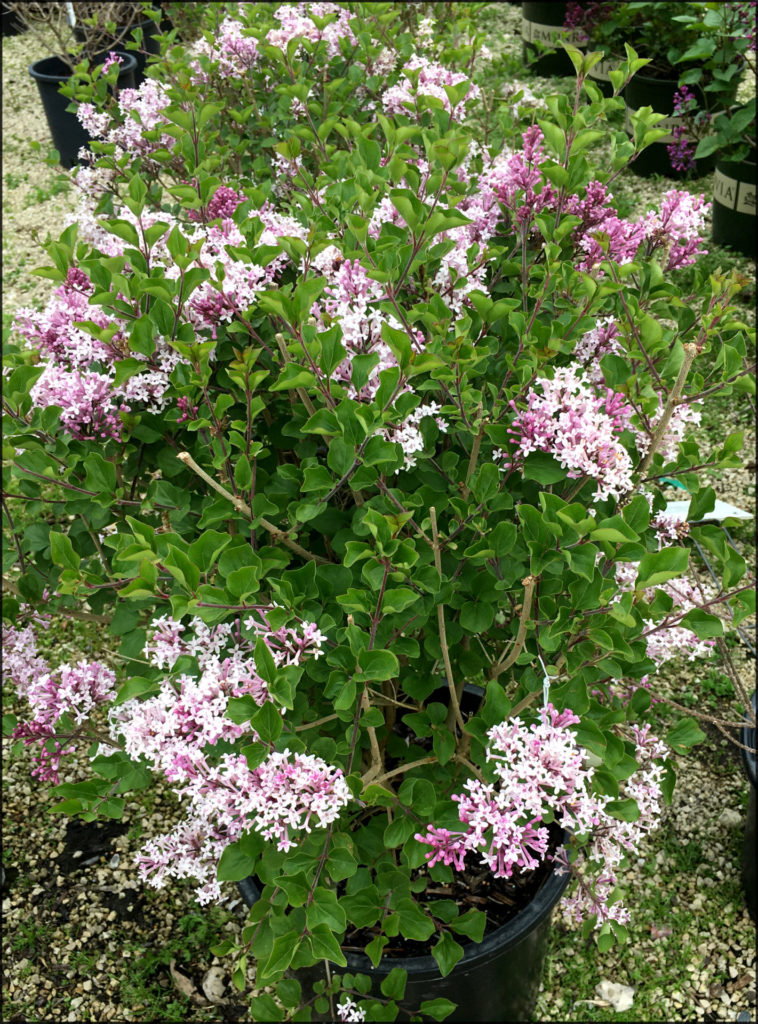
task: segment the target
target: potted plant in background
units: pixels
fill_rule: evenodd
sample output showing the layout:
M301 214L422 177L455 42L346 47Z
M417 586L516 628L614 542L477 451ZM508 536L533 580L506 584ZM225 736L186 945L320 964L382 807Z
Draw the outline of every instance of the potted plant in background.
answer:
M682 15L675 18L696 41L688 52L699 57L702 63L687 70L680 78L678 100L683 122L679 129L680 139L675 141L670 154L682 171L692 170L701 159L715 159L713 194L713 240L719 244L731 246L745 255L756 257L756 189L755 6L748 3L701 4L707 9L697 14ZM716 114L705 116L699 112L691 91L709 80L703 87L710 99ZM735 102L735 83L745 74L752 83L748 98L742 102Z
M714 151L702 146L696 158L691 155L699 139L709 132L712 119L732 106L751 46L750 27L752 16L749 3L676 3L662 4L653 2L613 3L570 3L566 21L590 38L590 48L603 50L611 64L623 55L625 41L650 62L644 72L635 76L624 92L627 108L627 130L631 135L631 114L645 105L667 116L659 125L671 128L671 134L652 145L630 165L633 171L644 176L657 172L676 179L692 173L699 176L711 170L715 163Z
M255 957L259 984L275 986L276 998L262 995L252 1004L260 1020L295 1011L303 1000L320 1014L393 1019L400 1007L445 1018L459 999L428 998L445 977L471 1000L456 1011L466 1019L492 1019L475 997L496 994L504 1018L529 1015L550 911L570 875L574 890L563 905L603 949L625 938L627 916L617 885L623 855L653 826L674 775L666 751L683 752L704 736L690 717L677 721L663 742L646 719L658 665L681 652L706 657L726 606L737 624L754 609L743 563L716 551L716 572L725 577L711 592L688 577L687 528L666 522L660 478L675 474L693 494L691 519L712 500L693 470L702 460L687 426L698 421L693 405L718 391L731 395L746 382L717 362L721 346L745 350L742 328L731 316L737 284L725 276L684 297L665 278L700 253L704 201L672 189L661 209L629 222L616 214L605 182L635 154L633 143L612 135L610 167L594 176L584 154L605 132L618 98L583 103L583 79L593 58L569 51L579 75L574 100L557 96L538 124L481 152L465 112L478 96L467 76L415 52L410 34L391 31L397 12L361 4L312 11L245 4L186 53L171 52L163 79L146 82L125 109L79 111L99 135L96 166L74 175L83 200L74 224L50 248L55 287L46 311L18 310L6 389L6 485L15 499L59 503L64 511L40 530L21 533L11 524L3 670L31 706L29 721L7 723L19 741L36 747L39 778L54 784L58 811L79 816L123 813L124 794L149 788L155 774L187 801L186 820L147 842L139 856L144 879L161 887L175 877L194 877L201 902L219 898L219 882L257 877L261 895L250 909L236 979ZM89 609L121 639L122 671L95 662L49 666L35 649L34 615ZM92 778L57 785L61 760L73 743L93 744ZM467 991L468 970L496 949L507 965L509 950L530 965L494 966ZM732 466L741 440L728 437L714 461ZM436 972L413 991L419 956ZM641 146L655 119L635 117ZM355 951L366 969L341 975Z
M34 62L28 70L37 85L53 141L63 167L70 168L78 162L80 150L88 146L91 137L76 117L70 103L74 93L77 72L83 73L78 80L80 85L84 83L87 68L92 67L96 80L100 74L94 70L110 61L109 54L119 51L118 68L108 79L108 88L133 88L139 84L138 73L144 54L127 52L127 47L134 47L144 41L146 46L155 47L155 35L144 32L145 23L155 30L155 22L147 16L149 5L128 3L25 3L9 2L6 6L21 25L52 54ZM80 98L90 98L86 91ZM137 42L134 32L141 36Z

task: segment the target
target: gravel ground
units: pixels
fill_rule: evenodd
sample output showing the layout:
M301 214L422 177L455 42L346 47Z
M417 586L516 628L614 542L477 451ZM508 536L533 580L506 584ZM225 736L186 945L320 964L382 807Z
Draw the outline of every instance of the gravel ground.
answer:
M212 957L207 948L225 934L238 936L245 915L234 885L219 910L197 908L188 885L156 892L140 886L133 861L145 837L167 830L181 814L172 793L158 789L148 803L128 802L123 821L90 833L83 855L81 828L53 814L30 775L31 759L25 751L11 759L4 740L3 916L4 1021L53 1021L250 1020L244 997L230 987L231 959ZM678 781L672 807L625 877L632 917L631 942L602 957L556 917L548 966L535 1018L545 1020L627 1020L716 1021L755 1020L755 928L742 904L739 862L748 791L735 748L716 732L690 758L677 758ZM26 36L3 40L3 110L4 128L3 211L4 309L45 303L50 283L28 275L30 268L47 261L37 240L60 231L75 199L63 176L42 161L51 143L28 66L39 54ZM742 469L725 472L715 484L720 497L753 511L754 473ZM71 659L99 640L79 624L65 623L56 634L55 659ZM707 670L703 663L684 665L656 682L677 696L693 687L693 675ZM640 206L659 197L671 183L633 178L627 184ZM604 980L632 987L632 1005L617 1013L600 985ZM493 30L513 30L520 19L519 7L503 3L493 14ZM747 689L754 687L754 661L732 648ZM86 753L72 759L66 781L81 779ZM733 715L728 698L716 702L713 711ZM755 452L753 430L746 437L746 451ZM248 969L248 996L253 989L253 968ZM552 84L533 80L535 92ZM199 993L204 986L212 1001Z

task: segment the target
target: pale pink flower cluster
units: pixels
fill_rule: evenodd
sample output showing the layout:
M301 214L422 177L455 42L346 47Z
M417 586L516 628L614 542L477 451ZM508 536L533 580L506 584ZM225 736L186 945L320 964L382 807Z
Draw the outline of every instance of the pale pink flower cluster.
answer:
M218 60L219 74L225 78L245 78L259 60L257 40L251 35L245 35L246 27L242 22L228 16L221 23L217 37L209 44L204 38L194 45L192 52L206 55L212 60ZM202 80L206 80L198 62L193 62L194 73Z
M402 469L407 470L416 466L416 454L423 450L424 443L420 428L420 423L423 418L429 417L435 420L438 428L442 433L447 432L447 423L440 414L441 408L438 403L431 401L418 406L406 415L405 419L399 424L386 428L383 433L386 440L400 444L403 450L404 458Z
M667 256L666 270L670 270L693 264L697 257L708 253L702 244L702 234L705 224L705 218L713 205L706 201L704 195L694 196L690 192L673 189L664 194L660 212L649 211L643 219L647 244L647 256L652 255L660 248Z
M650 522L651 527L655 530L659 549L670 544L676 544L689 534L690 524L680 517L660 512Z
M453 108L444 87L457 85L469 81L466 75L452 70L421 56L415 54L405 63L402 80L385 90L382 96L382 103L386 114L409 114L409 109L405 104L410 104L413 111L417 106L417 97L424 96L436 98L441 102L444 109L455 116L463 115L467 103L479 97L480 91L478 86L471 84L463 99ZM415 75L408 75L409 71L418 72L417 81Z
M118 415L119 411L129 411L129 406L115 403L111 376L94 371L77 369L69 370L58 364L50 362L45 365L43 373L31 388L30 395L33 405L39 408L54 406L61 407L60 419L62 427L78 440L98 440L110 438L120 440L122 435L122 423Z
M334 371L334 379L347 387L350 397L368 402L374 398L380 384L381 371L398 365L394 354L382 337L381 331L383 323L399 331L403 327L396 318L379 310L378 303L385 298L384 288L370 277L358 260L343 260L336 246L329 246L315 257L311 266L327 278L323 308L316 302L312 311L321 325L325 325L324 314L339 324L347 356ZM386 440L400 444L404 453L403 469L412 468L416 463L416 454L423 449L423 439L419 426L421 419L426 416L434 417L440 430L446 431L447 425L439 414L440 406L433 401L416 408L399 423L385 428L382 432ZM354 357L370 353L378 357L365 383L358 391L352 383ZM413 338L417 351L422 350L426 341L420 330ZM403 391L410 392L411 388L406 385Z
M341 40L345 40L352 45L356 45L357 41L350 25L351 11L334 3L318 2L312 3L283 4L273 12L274 16L280 23L280 27L269 31L265 40L271 45L276 46L286 52L289 41L297 38L307 40L315 44L324 39L328 60L341 53L340 44ZM325 18L331 15L338 16L322 29L318 29L311 17Z
M114 337L110 347L76 325L80 321L90 321L100 328L107 328L113 322L97 308L89 305L89 299L95 290L87 275L79 269L70 268L65 282L55 288L43 312L23 307L15 313L13 327L24 339L25 347L37 349L41 355L72 368L85 368L95 361L111 361L116 355L120 356L117 346L124 334L120 331Z
M677 457L679 444L684 440L689 427L698 427L702 418L701 403L683 402L675 406L664 434L660 440L656 449L666 462L674 461ZM644 456L650 448L651 435L641 430L635 430L636 446L640 454ZM664 407L663 399L659 395L659 407L656 413L650 420L650 429L653 434L663 415Z
M257 739L249 723L234 723L226 716L230 698L250 694L258 707L272 698L255 665L255 640L262 636L277 666L298 665L304 656L319 657L325 636L314 623L305 621L298 627L271 628L266 618L269 609L261 607L245 621L209 626L196 617L187 626L164 615L155 621L144 650L153 666L170 670L183 655L196 658L201 673L162 679L159 693L144 700L134 698L110 709L110 733L133 760L145 759L176 785L178 794L189 799L188 817L176 830L147 842L140 857L142 875L160 888L168 877L193 877L199 881L198 896L202 903L220 896L215 870L223 850L251 827L286 850L293 844L292 831L310 831L314 818L320 828L334 820L350 797L341 771L310 755L271 752L263 763L251 771L244 756L225 754L218 765L212 765L204 751L221 741L234 742L244 735Z
M644 620L648 656L659 667L669 660L684 655L690 661L712 654L715 641L707 639L701 640L692 630L680 625L665 625L665 619L658 625L651 619ZM694 581L685 576L644 589L641 595L647 604L653 601L657 590L661 590L671 598L673 604L667 616L678 618L685 613L699 607L716 597L716 593L710 585ZM615 578L620 590L614 601L620 600L622 593L634 591L638 572L638 563L618 562L615 567Z
M582 367L585 375L593 386L600 387L604 384L604 377L600 362L603 356L610 354L623 355L623 350L618 335L618 326L611 317L603 317L598 319L596 327L583 335L576 345L574 351L574 357Z
M632 410L623 396L608 389L596 390L586 381L579 366L556 368L552 379L541 378L528 390L526 409L520 410L511 402L516 414L508 431L514 439L515 451L511 454L496 449L492 454L505 470L519 467L530 452L541 451L552 454L567 471L569 478L587 477L598 482L594 500L599 501L611 496L619 497L633 487L632 477L633 465L629 454L619 440L620 433L629 426Z
M579 850L579 858L571 867L578 884L575 890L562 900L560 910L569 922L578 924L594 915L596 929L608 920L626 924L630 918L629 911L618 901L609 902L619 884L618 873L626 854L637 854L641 840L657 827L661 817L663 796L662 783L666 771L662 761L668 754L666 746L650 733L650 725L639 726L635 724L631 726L635 744L634 757L640 768L623 784L623 796L635 800L640 812L639 818L633 822L621 821L611 816L603 807L609 798L593 797L598 804L597 821L589 833L589 842ZM566 870L570 866L564 850L555 858ZM564 818L565 827L571 828L571 814Z
M216 877L218 862L225 848L252 828L268 840L276 840L278 850L287 851L295 844L293 834L327 826L335 821L350 799L350 793L341 770L312 755L293 753L286 749L282 752L272 751L262 764L251 770L243 755L224 754L216 767L200 764L178 793L189 798L190 812L186 821L170 832L147 841L138 858L141 877L157 888L162 888L169 877L194 878L201 883L195 892L200 903L220 899L221 889Z
M13 732L12 739L22 739L25 745L39 745L36 757L37 765L31 773L44 781L58 784L60 764L63 757L75 751L74 745L64 748L55 735L55 724L65 715L70 716L77 727L85 722L97 706L112 700L116 695L114 673L101 663L82 660L75 665L63 664L52 670L46 660L39 655L34 631L31 624L19 629L4 625L2 634L3 680L13 684L19 696L27 700L33 715L30 721L18 723Z
M144 80L137 89L127 88L118 91L119 121L109 128L110 120L108 115L95 110L91 103L80 104L77 110L77 117L88 132L96 139L116 145L116 158L124 153L139 154L148 157L150 153L159 148L171 150L175 144L175 139L165 132L156 140L146 139L145 134L170 123L162 112L171 101L163 85L155 79L149 78Z
M570 710L559 713L550 704L540 712L540 721L528 727L517 717L488 730L487 761L494 761L495 783L467 780L464 794L455 795L460 821L467 829L461 832L430 826L425 834L416 834L415 839L432 847L426 858L430 866L439 861L463 871L467 853L477 853L496 877L509 877L517 870L531 871L547 858L548 830L541 822L551 812L559 826L589 841L578 851L585 864L594 867L595 878L589 883L586 870L580 877L580 889L570 900L571 913L580 919L596 913L596 927L606 919L626 920L629 912L607 900L617 883L615 872L625 851L633 851L642 836L652 828L659 814L660 784L663 768L654 761L665 756L665 747L643 730L634 727L639 770L626 782L626 796L637 800L641 815L635 823L617 821L605 809L610 797L591 792L593 769L585 766L585 755L568 727L580 721ZM555 859L567 866L567 856L564 850Z

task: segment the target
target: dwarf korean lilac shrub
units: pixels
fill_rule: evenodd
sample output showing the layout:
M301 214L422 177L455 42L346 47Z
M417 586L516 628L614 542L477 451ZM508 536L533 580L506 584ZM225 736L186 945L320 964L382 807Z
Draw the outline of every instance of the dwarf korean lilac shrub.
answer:
M28 607L97 616L120 642L117 679L92 667L38 666L24 612L11 600L9 644L46 678L29 707L44 708L44 751L61 761L71 741L97 742L92 779L65 785L66 811L118 814L124 797L160 776L184 802L186 817L175 830L146 839L139 866L149 884L191 878L201 902L219 898L221 883L256 875L263 893L243 938L262 984L325 958L344 968L343 937L356 930L376 964L391 937L428 941L444 975L462 954L454 934L479 941L488 925L484 911L436 910L430 883L450 883L464 864L502 876L561 868L577 876L568 907L605 946L625 936L620 863L652 826L674 782L670 759L703 737L692 718L656 739L647 719L659 663L698 644L701 655L752 608L745 566L716 529L694 525L715 498L694 467L735 465L738 434L705 459L691 435L700 402L747 388L745 329L730 306L737 284L717 274L683 295L668 275L700 252L703 201L672 191L661 208L630 221L613 208L613 179L635 150L624 133L611 134L609 168L592 167L587 156L620 101L594 99L580 54L575 98L555 97L537 123L516 130L506 109L495 144L482 146L465 118L476 115L476 81L414 49L408 33L388 31L398 13L389 5L246 5L208 13L208 30L194 51L169 50L165 73L139 92L82 114L101 137L95 160L73 173L83 201L77 218L51 246L53 294L45 311L18 311L6 390L7 492L56 513L13 539L13 590ZM668 523L662 481L675 475L692 493L689 530ZM689 564L689 537L707 547L723 576L719 587L701 588ZM658 137L640 114L637 146Z

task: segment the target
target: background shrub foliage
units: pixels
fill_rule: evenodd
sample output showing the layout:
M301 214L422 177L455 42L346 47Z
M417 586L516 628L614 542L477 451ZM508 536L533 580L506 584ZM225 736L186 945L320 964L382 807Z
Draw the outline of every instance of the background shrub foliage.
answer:
M690 295L672 285L668 269L693 260L697 209L634 227L614 217L608 187L633 153L658 137L650 110L638 111L634 143L607 123L622 101L602 98L577 51L577 97L555 96L534 127L513 107L492 112L470 76L482 39L409 34L394 4L273 8L262 4L209 5L203 40L187 51L172 39L139 96L109 97L96 72L79 77L80 116L99 136L94 165L79 169L80 215L49 248L53 265L38 271L57 285L45 318L20 310L10 345L5 391L4 487L40 517L4 555L12 593L2 611L17 627L33 609L101 615L123 658L109 735L61 710L56 736L94 742L93 778L58 788L67 813L119 816L125 791L147 787L158 764L124 751L124 711L199 676L202 644L160 661L154 620L180 622L211 643L220 626L250 651L257 686L226 691L219 715L239 728L234 739L221 729L199 755L211 768L241 750L252 772L275 751L313 756L344 773L350 797L338 817L282 850L250 829L225 848L218 871L220 880L256 873L266 886L245 937L263 982L325 956L345 966L339 943L348 925L381 924L374 957L391 934L428 939L434 913L415 874L429 850L416 836L429 823L455 829L459 816L450 796L474 775L488 778L487 731L517 713L534 719L548 674L550 703L579 717L575 738L597 767L593 784L619 820L633 822L640 813L624 786L637 767L631 725L642 725L651 698L644 684L664 657L649 641L656 633L697 645L723 635L723 618L739 622L753 609L743 561L711 526L689 528L720 568L721 587L679 602L671 585L688 580L687 527L662 528L664 480L675 477L690 490L692 521L713 507L713 489L698 484L701 465L737 466L741 435L729 434L716 458L706 459L685 435L688 406L753 387L744 369L747 330L730 303L741 284L721 274L698 275ZM529 415L550 392L555 416L579 412L586 430L583 468L566 452L563 418L551 438L530 431ZM693 721L684 718L667 737L678 753L703 737ZM446 974L460 956L460 946L445 927L435 955ZM480 704L464 723L458 707L464 682L482 687ZM586 154L610 133L610 168L592 172ZM483 917L470 927L455 909L443 917L458 937L482 935ZM273 635L298 637L303 657L283 657ZM601 945L624 933L615 920L599 929ZM643 63L631 52L617 86ZM489 149L475 142L486 114ZM450 866L437 863L430 877L452 878ZM615 324L604 350L596 333ZM610 431L598 456L596 429Z

